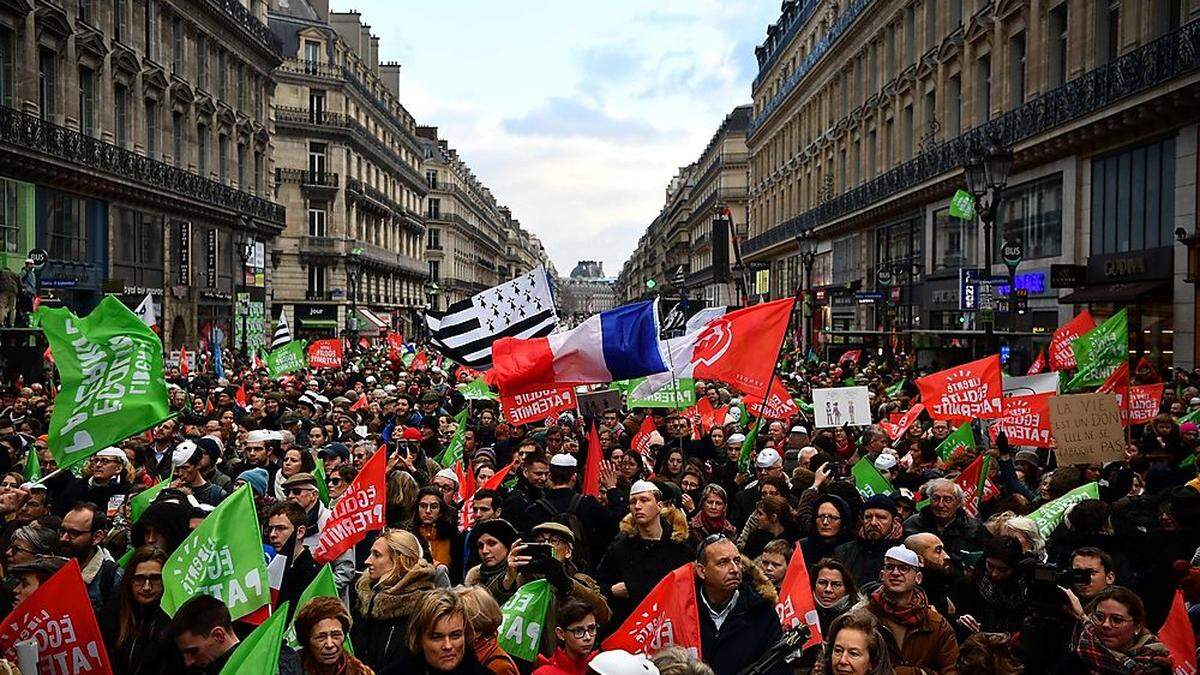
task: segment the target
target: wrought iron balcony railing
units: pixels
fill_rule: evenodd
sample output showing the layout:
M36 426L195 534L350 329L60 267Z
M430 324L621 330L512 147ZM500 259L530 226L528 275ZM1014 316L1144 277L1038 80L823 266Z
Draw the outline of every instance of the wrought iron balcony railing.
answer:
M164 190L220 208L224 208L283 227L285 223L285 210L281 205L198 175L66 128L6 106L0 106L0 142L34 155L41 154L51 158L102 172L117 178L128 180L156 189Z
M256 17L238 0L207 0L208 4L229 17L244 28L264 47L277 55L282 56L280 45L268 27Z
M276 181L280 183L286 182L293 183L299 183L303 185L336 188L339 184L339 174L332 172L313 171L304 169L284 168L276 168Z

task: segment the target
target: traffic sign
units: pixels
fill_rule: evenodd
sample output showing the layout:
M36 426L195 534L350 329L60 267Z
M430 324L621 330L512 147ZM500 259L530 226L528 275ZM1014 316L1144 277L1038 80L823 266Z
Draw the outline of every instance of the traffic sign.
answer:
M41 248L36 248L29 251L26 258L32 261L35 269L38 270L42 269L48 260L48 254L46 250Z
M1023 258L1023 242L1020 240L1007 240L1002 247L1002 258L1005 264L1011 269L1015 269L1021 262Z
M879 286L887 286L891 285L893 278L890 268L882 265L877 272L877 281Z

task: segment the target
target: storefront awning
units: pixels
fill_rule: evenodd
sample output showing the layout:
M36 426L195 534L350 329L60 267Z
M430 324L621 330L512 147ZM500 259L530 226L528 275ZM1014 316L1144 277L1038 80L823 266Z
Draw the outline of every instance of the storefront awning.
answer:
M1079 304L1102 303L1129 304L1136 302L1140 297L1150 292L1166 288L1170 284L1169 280L1157 280L1155 281L1120 282L1093 284L1080 289L1058 299L1060 304Z
M358 308L357 311L361 317L365 320L372 330L381 330L389 325L385 321L368 309L362 308Z
M339 326L337 320L331 319L309 319L301 318L299 321L300 327L305 328L332 328L336 329Z

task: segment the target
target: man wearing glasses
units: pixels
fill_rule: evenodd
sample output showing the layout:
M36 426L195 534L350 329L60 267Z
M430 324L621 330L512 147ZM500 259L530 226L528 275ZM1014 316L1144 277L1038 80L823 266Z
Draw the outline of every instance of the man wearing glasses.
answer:
M925 593L919 586L922 580L921 559L913 550L901 545L887 549L880 578L881 584L867 599L866 608L879 620L880 628L890 634L893 639L885 640L892 663L898 673L909 672L933 674L955 673L959 649L953 630L944 617L930 606Z
M550 658L539 654L536 668L532 675L584 675L587 671L588 663L596 653L595 648L599 626L592 607L580 601L573 600L566 603L558 609L557 616L558 624L554 631L560 645Z
M775 605L778 600L773 584L755 563L742 556L735 544L723 534L713 534L702 541L697 550L695 565L702 655L717 675L735 675L754 662L782 637L782 631ZM786 675L791 669L781 661L763 675Z
M300 507L305 513L303 545L312 550L318 545L321 530L331 516L331 510L321 503L315 477L311 473L298 472L285 480L282 485L286 500ZM332 570L339 595L346 599L346 594L354 575L354 550L353 546L332 562Z
M98 616L103 616L106 608L114 608L118 598L117 594L122 572L116 561L105 547L100 546L108 531L109 521L101 507L91 503L82 502L75 505L63 518L58 530L60 547L64 555L74 557L78 562L88 593L89 598Z

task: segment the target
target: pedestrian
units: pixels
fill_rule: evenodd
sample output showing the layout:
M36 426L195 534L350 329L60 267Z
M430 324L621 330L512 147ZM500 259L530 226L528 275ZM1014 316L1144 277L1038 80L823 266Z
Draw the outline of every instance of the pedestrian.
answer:
M423 594L413 612L412 619L405 642L408 657L389 660L389 665L379 671L380 675L406 675L412 673L423 673L443 675L489 675L493 673L478 662L473 647L474 641L474 632L468 619L466 606L457 594L447 589L439 589Z
M350 614L339 599L328 597L317 597L312 599L295 613L294 625L297 641L300 646L299 654L305 675L373 675L374 671L346 650L346 639L351 634L352 624Z
M701 543L697 550L695 566L697 582L697 593L702 650L716 675L736 675L753 663L783 635L775 608L778 597L774 587L757 565L740 553L734 543L721 535L712 535ZM789 671L781 661L768 674L783 675Z
M169 648L169 631L171 619L162 609L161 602L164 590L162 569L167 560L167 552L150 545L135 550L126 564L127 573L122 578L115 608L99 618L112 671L134 675L149 675L160 672L173 656Z
M414 534L404 531L392 530L381 534L373 543L366 561L366 568L354 586L352 641L357 656L369 667L379 670L391 663L407 660L410 656L406 636L410 621L422 596L434 588L436 570L423 556L421 545Z

